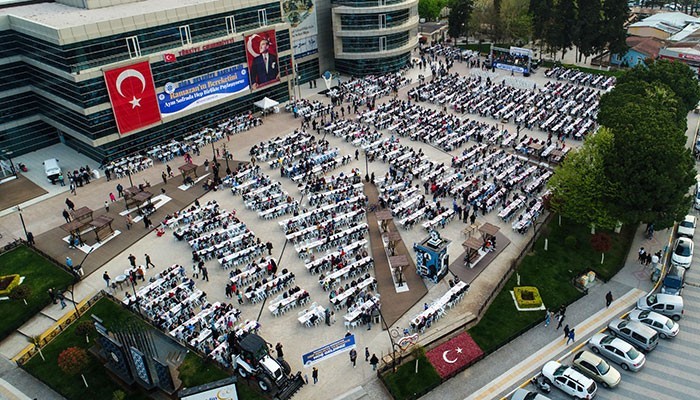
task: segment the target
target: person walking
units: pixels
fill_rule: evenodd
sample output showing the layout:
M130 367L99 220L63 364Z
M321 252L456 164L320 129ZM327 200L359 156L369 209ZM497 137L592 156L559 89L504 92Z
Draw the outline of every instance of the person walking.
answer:
M145 256L146 269L149 269L150 266L154 267L152 268L156 268L156 267L152 262L150 257L147 253L143 255Z
M570 341L573 342L575 342L575 329L571 329L568 334L566 345L568 345Z
M315 385L318 381L318 369L315 367L314 366L312 372L313 384Z
M163 171L161 175L161 177L163 181L164 184L167 184L167 176L165 171Z
M127 230L131 230L130 229L133 224L133 218L130 213L125 217L126 221Z
M74 195L77 195L76 189L76 185L75 184L72 180L69 185L70 193Z
M269 240L266 244L266 247L268 251L268 255L272 255L271 254L273 247L272 243Z
M53 288L49 288L47 291L48 294L53 304L57 304L57 298Z
M66 223L69 223L71 220L71 218L69 213L65 208L62 213L63 216L66 221Z
M365 346L365 361L367 362L369 361L370 353L367 346L366 348Z
M109 210L110 206L109 207L109 203L110 202L106 201L105 200L104 205L105 210L108 214Z
M69 210L74 211L75 207L74 203L68 198L67 197L65 203Z
M73 271L73 262L71 258L67 256L65 261L66 265L71 272Z
M194 279L198 279L199 277L199 268L197 264L193 264L193 268L192 266L193 272L193 277Z
M65 309L66 307L65 298L62 292L59 292L57 295L57 297L60 303L61 307L61 309Z
M103 279L106 283L107 288L111 287L110 286L110 283L111 279L107 271L105 271L103 275Z
M354 348L352 348L349 354L351 363L354 369L356 366L357 352Z
M283 359L284 356L283 351L283 345L279 342L278 342L275 347L276 352L277 354L277 358L279 359Z
M569 325L567 323L564 328L564 337L565 339L568 338L570 331Z
M122 197L123 195L123 187L120 183L116 185L116 189L118 193L118 197Z
M112 193L114 192L110 192L109 195L110 201L112 202L116 202L116 198L114 194Z
M202 274L202 280L209 281L208 272L207 268L205 266L201 266L201 269L200 267Z
M608 291L605 298L606 300L606 308L610 306L610 304L614 301L613 296L610 290L609 293Z
M373 370L376 371L379 360L376 354L372 354L372 355L369 362L372 366Z
M172 168L168 165L166 165L166 168L168 177L172 177L174 176L172 170Z
M546 313L544 323L544 327L547 328L551 322L551 314L549 310L546 310Z
M562 314L560 313L557 318L558 322L556 329L557 330L561 327L565 318L565 314ZM568 325L567 326L568 328Z
M132 267L135 267L136 265L136 257L132 254L131 253L128 257L129 262Z

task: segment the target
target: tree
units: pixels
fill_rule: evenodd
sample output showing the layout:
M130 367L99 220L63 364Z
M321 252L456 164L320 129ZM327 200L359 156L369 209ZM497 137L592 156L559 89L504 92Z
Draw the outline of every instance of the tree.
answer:
M78 347L69 347L61 352L58 357L58 366L66 375L74 376L82 372L86 368L89 363L89 357L85 349Z
M439 18L441 10L444 6L443 0L419 0L418 7L418 13L421 18L424 18L428 21L435 20Z
M502 0L500 5L499 18L504 38L508 41L527 43L529 42L532 34L532 19L528 12L529 0Z
M14 300L22 300L26 306L28 304L27 301L31 296L32 292L31 288L27 285L19 285L12 289L9 295L10 298Z
M548 202L552 210L580 224L589 225L593 224L606 228L613 228L618 220L610 213L606 203L607 193L613 189L607 180L603 167L605 155L612 148L613 136L609 129L601 128L596 134L585 141L580 149L571 151L560 166L556 168L552 177L548 183L551 194Z
M562 58L567 50L571 47L576 36L575 28L575 24L577 17L577 10L574 0L556 0L554 7L554 11L552 15L550 28L547 32L546 42L548 43L554 52L562 50Z
M627 223L654 223L658 230L668 227L686 214L692 200L687 190L695 181L694 161L690 151L685 146L686 141L684 124L678 121L677 107L681 106L674 93L665 85L631 81L618 86L602 97L599 122L610 129L613 134L612 147L604 153L603 170L613 190L606 192L605 202L608 206L610 214ZM633 84L644 88L642 94L634 94Z
M456 39L462 36L467 36L469 25L468 27L474 5L473 0L449 0L450 13L448 19L448 34L452 37Z
M601 0L578 0L578 16L575 30L576 34L573 41L581 55L588 57L592 55L602 47L603 41L600 29L602 21L601 8Z
M626 0L603 0L603 21L598 30L601 34L601 42L607 47L611 54L624 54L628 48L626 41L627 35L625 25L629 19L629 8Z
M610 251L612 247L612 240L609 234L605 233L597 233L591 236L591 245L594 250L601 253L601 264L605 263L604 262L604 254Z
M550 24L553 10L553 0L530 0L529 7L529 11L532 23L532 31L533 37L541 41L541 43L545 41L548 35L547 32L550 28Z
M622 75L617 81L618 85L624 83L641 81L649 83L658 82L668 85L673 92L679 97L683 104L686 113L694 109L700 100L700 87L697 80L695 72L689 68L687 64L681 62L664 60L657 60L647 65L640 64L636 67Z

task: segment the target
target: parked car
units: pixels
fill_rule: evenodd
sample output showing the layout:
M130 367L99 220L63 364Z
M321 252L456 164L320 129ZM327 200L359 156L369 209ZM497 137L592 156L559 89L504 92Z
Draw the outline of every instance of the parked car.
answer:
M637 321L657 331L662 339L675 337L679 332L680 327L678 323L674 322L673 320L665 316L655 312L647 310L641 310L635 309L628 314L628 318L633 321Z
M633 345L643 352L649 352L657 348L659 336L657 332L649 327L636 321L625 320L621 319L617 319L610 322L608 326L609 331L612 336L617 336L622 338L626 341Z
M670 266L668 271L662 282L661 294L677 295L680 296L685 285L684 282L684 277L686 269L681 267L675 266Z
M594 354L584 350L585 351L580 351L574 356L573 361L574 367L584 374L601 383L604 387L609 388L617 386L621 380L621 376L619 372L608 364L605 360Z
M682 297L680 296L664 294L652 294L638 299L636 306L638 309L645 310L651 310L671 318L675 321L679 321L682 316L684 311L684 306Z
M695 216L691 215L686 215L684 219L679 224L677 232L679 236L684 236L689 238L693 238L696 226L697 221Z
M689 268L692 261L694 249L694 245L692 240L684 237L676 239L673 247L673 251L671 259L672 265L680 266L685 268Z
M536 392L532 392L525 389L520 388L515 391L511 397L511 400L550 400L550 398Z
M620 365L623 370L639 371L644 365L646 360L644 354L640 352L630 344L621 339L601 333L597 333L591 337L588 344L593 353L602 355L612 361Z
M542 370L542 374L550 383L570 396L579 399L592 399L597 394L597 386L595 382L581 373L568 366L563 365L556 361L549 361L544 366Z

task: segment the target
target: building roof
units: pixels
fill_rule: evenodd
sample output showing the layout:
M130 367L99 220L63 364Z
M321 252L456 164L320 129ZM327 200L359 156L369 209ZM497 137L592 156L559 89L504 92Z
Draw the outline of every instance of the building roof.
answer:
M670 34L674 35L680 32L690 24L696 23L700 23L700 18L695 17L679 12L667 12L663 13L659 13L646 18L641 21L631 24L629 28L642 28L647 27L661 30Z
M690 23L677 33L668 38L669 41L682 41L684 40L697 31L700 30L700 23Z
M651 58L654 58L658 56L660 49L666 45L665 41L652 37L645 37L631 36L627 38L626 42L630 49L647 56Z

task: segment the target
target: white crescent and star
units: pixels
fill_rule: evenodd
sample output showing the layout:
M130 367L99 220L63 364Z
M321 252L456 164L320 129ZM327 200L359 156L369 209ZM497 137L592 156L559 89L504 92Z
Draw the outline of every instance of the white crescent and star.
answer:
M448 359L447 354L454 349L450 349L445 351L444 351L442 355L443 360L447 363L452 364L456 362L458 358L451 359L453 360ZM458 347L455 349L454 350L459 354L463 353L462 352L462 349Z
M249 53L254 57L260 56L258 55L260 54L256 52L253 48L253 40L255 37L259 37L259 35L258 34L254 34L249 37L249 38L246 46Z
M130 77L137 78L141 83L142 87L140 93L143 93L146 87L146 83L145 78L140 72L133 69L126 69L119 74L115 82L116 87L118 92L122 97L126 98L122 91L122 85L125 80ZM132 96L132 100L129 101L133 109L141 106L140 104L141 98L137 98L136 96Z

